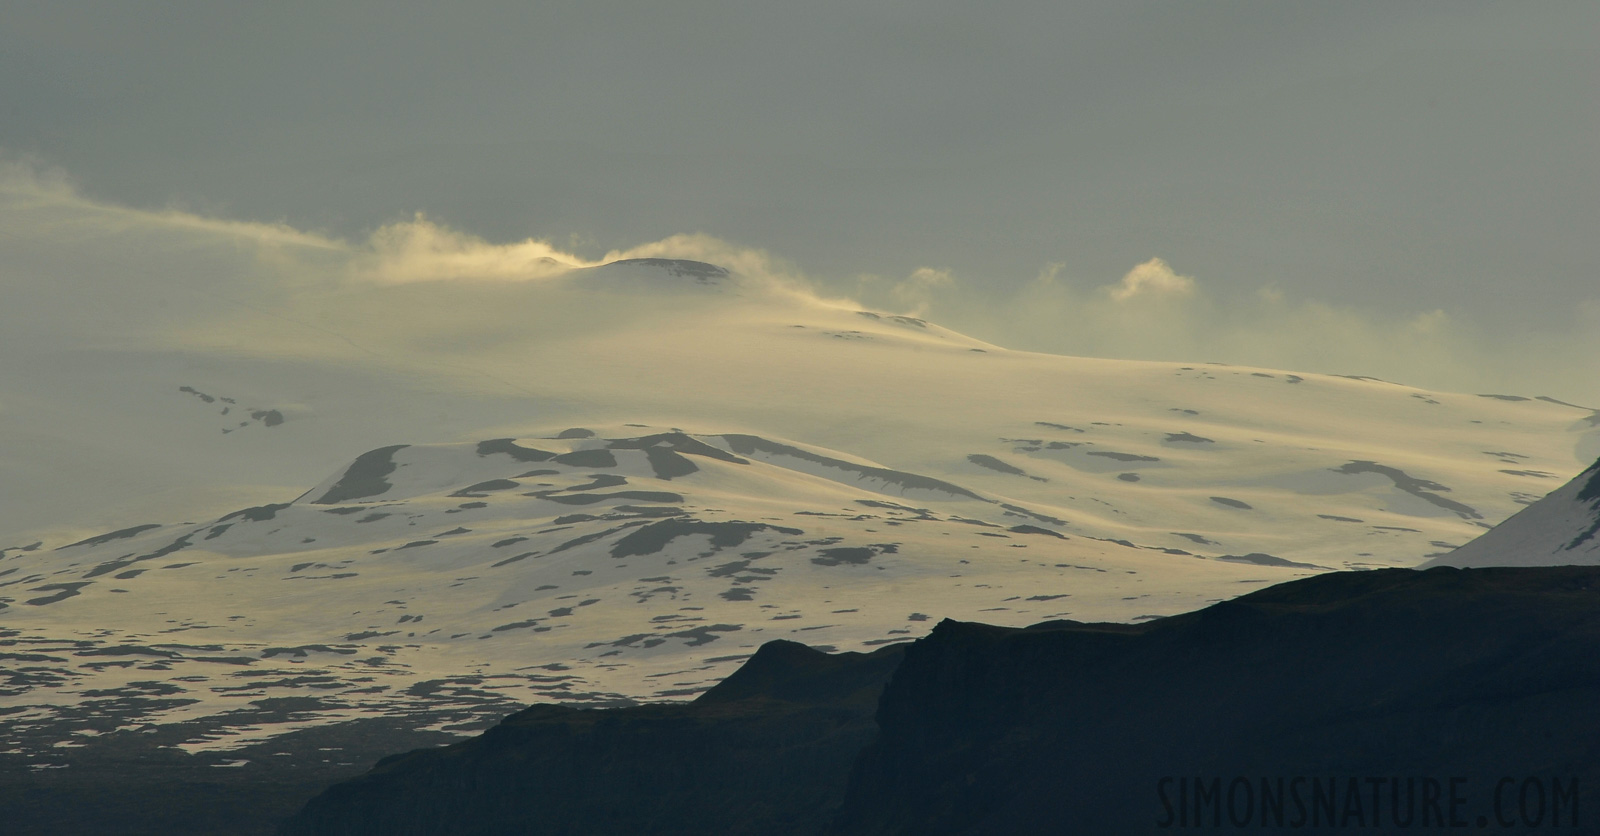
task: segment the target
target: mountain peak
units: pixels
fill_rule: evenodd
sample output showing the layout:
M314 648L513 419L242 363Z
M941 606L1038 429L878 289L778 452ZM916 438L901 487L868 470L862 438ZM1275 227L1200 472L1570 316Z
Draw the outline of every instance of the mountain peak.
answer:
M730 271L720 266L698 261L683 259L650 257L625 259L610 262L600 267L605 268L625 266L654 268L665 271L669 276L690 278L701 284L716 284L730 277Z

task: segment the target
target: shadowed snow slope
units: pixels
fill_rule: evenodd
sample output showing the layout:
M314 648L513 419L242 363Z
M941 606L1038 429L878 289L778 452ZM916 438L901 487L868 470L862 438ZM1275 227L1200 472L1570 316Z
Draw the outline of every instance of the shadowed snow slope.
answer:
M1600 565L1600 460L1571 481L1464 546L1430 561L1425 566L1447 566L1470 567L1497 566Z

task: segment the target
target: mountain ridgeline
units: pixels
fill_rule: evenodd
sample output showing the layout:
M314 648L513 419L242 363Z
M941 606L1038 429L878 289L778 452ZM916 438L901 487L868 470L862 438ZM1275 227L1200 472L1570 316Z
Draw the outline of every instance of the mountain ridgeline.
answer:
M692 704L599 710L537 707L512 716L477 740L387 759L366 776L331 788L282 827L281 834L608 834L612 833L917 834L1140 833L1248 821L1252 830L1317 833L1412 822L1483 821L1531 831L1534 814L1565 827L1600 816L1600 716L1600 567L1344 571L1286 583L1188 614L1137 625L1051 622L1020 629L947 621L912 646L829 657L787 642L766 644L739 672ZM868 721L871 699L881 688L874 723Z
M874 735L873 714L881 689L903 654L904 645L891 645L870 653L829 654L782 639L765 644L740 669L692 703L647 705L615 710L536 705L511 716L481 736L456 745L395 756L380 762L368 775L329 789L282 833L484 833L551 834L602 833L761 834L820 831L843 795L851 761Z

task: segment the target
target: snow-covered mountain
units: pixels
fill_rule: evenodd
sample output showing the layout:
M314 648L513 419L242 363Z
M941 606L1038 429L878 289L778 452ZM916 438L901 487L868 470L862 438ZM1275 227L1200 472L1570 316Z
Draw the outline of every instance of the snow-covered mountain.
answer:
M1457 549L1429 560L1424 566L1455 566L1459 567L1593 565L1600 564L1600 460L1566 484L1498 525L1490 531Z
M1122 621L1175 614L1301 575L1333 569L1414 565L1469 541L1568 478L1600 451L1594 411L1545 398L1434 393L1376 380L1209 364L1101 360L1009 351L910 317L865 310L698 262L645 258L523 282L316 283L246 300L225 289L150 285L139 316L107 317L98 331L40 316L0 333L0 451L6 475L0 513L0 663L8 749L49 754L64 736L151 727L191 750L230 748L310 725L396 714L442 729L540 699L607 704L699 694L772 637L853 650L913 639L944 617L1020 625L1055 617Z

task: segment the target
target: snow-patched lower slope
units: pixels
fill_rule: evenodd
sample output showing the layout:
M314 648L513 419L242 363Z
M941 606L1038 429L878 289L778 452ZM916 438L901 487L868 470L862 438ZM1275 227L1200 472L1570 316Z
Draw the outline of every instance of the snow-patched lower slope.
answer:
M7 748L26 751L43 738L56 748L69 728L84 734L172 726L187 749L230 748L303 727L387 714L443 728L539 699L599 704L693 696L715 683L767 639L792 638L828 648L858 650L916 638L943 617L1021 625L1054 618L1129 621L1174 614L1308 573L1374 563L1371 552L1334 560L1310 537L1304 553L1279 549L1287 533L1321 524L1350 530L1367 493L1300 497L1298 513L1275 516L1205 498L1211 518L1180 532L1077 514L1071 502L1037 503L949 479L897 470L839 452L742 433L694 435L673 429L636 435L573 428L550 437L439 445L393 445L368 451L293 501L241 509L202 523L142 524L47 549L40 546L0 552L0 605L6 627L0 709L9 712ZM1259 532L1240 530L1232 514L1256 515ZM1367 526L1369 537L1393 538L1385 527Z
M293 502L244 509L202 524L137 526L54 548L7 553L5 640L24 652L0 696L15 748L35 725L95 717L123 728L190 722L189 747L231 746L296 727L382 713L421 714L447 721L541 699L598 703L693 696L727 674L761 642L782 637L844 650L914 639L943 616L1019 623L1062 617L1131 620L1179 612L1316 569L1255 556L1236 557L1096 537L1092 528L942 479L898 471L794 444L743 434L696 436L674 431L605 440L572 430L568 437L376 448ZM267 721L260 706L298 700Z
M1498 525L1489 532L1457 549L1428 561L1424 566L1446 566L1469 567L1507 566L1600 565L1600 460L1566 484Z

